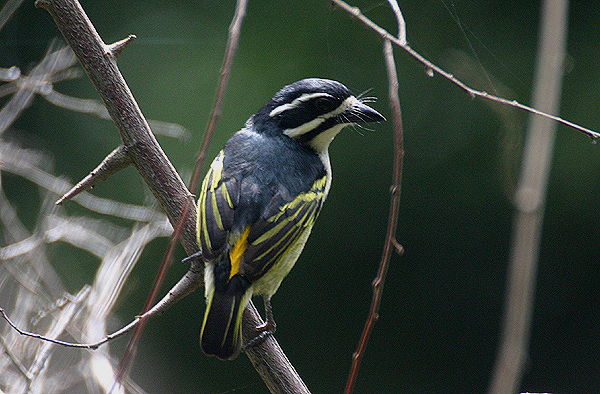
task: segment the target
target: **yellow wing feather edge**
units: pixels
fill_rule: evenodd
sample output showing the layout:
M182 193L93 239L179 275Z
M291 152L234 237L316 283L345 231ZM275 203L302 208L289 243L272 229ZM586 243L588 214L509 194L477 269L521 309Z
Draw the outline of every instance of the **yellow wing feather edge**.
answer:
M288 259L290 252L295 251L297 246L301 248L305 245L296 245L302 240L307 240L303 235L308 231L310 231L318 216L323 201L326 182L326 176L323 177L314 182L309 191L298 195L295 199L288 203L281 206L279 212L266 219L269 222L278 222L275 226L250 243L254 247L260 247L261 243L267 242L275 237L279 239L252 260L256 261L264 259L271 253L275 252L273 256L267 261L262 262L263 267L276 272L279 271L280 265L294 264L297 255L290 262ZM283 268L282 279L291 268L291 266ZM291 227L284 233L280 233L289 223L293 223ZM288 217L282 218L285 214Z
M207 221L207 216L203 209L206 209L207 198L210 198L211 205L215 219L218 227L222 230L224 229L220 213L219 212L217 203L216 190L219 186L222 174L223 166L224 152L220 151L216 158L212 162L208 173L205 177L202 185L200 199L198 203L198 221L197 226L199 230L197 233L199 245L202 245L201 240L203 236L208 249L212 249ZM225 185L222 185L222 192L229 206L233 207L231 199Z

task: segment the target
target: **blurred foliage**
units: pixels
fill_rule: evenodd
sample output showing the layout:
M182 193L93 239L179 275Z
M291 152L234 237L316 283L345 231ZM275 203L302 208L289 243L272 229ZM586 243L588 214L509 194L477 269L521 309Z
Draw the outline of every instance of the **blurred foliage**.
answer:
M381 312L360 373L357 393L482 393L486 388L497 349L513 210L510 199L518 165L526 114L474 100L440 77L429 78L419 64L396 51L407 143L398 241L407 249L403 257L394 257L387 280ZM381 252L386 225L391 167L390 123L373 126L374 131L346 129L330 147L334 176L331 194L300 260L273 300L278 327L277 337L296 369L314 393L341 392L371 296L371 284ZM529 360L521 391L576 394L599 391L599 311L600 164L598 146L583 135L560 126L547 202ZM189 174L208 118L234 6L233 2L151 0L143 2L81 1L84 8L106 43L135 33L138 37L119 58L120 67L146 117L180 124L192 132L185 140L158 139L181 174ZM222 116L210 150L212 156L278 88L306 76L338 79L358 93L367 90L379 98L373 107L389 116L384 65L378 38L324 1L250 2ZM409 44L419 52L475 87L528 103L536 51L539 2L441 0L400 3L407 23ZM266 393L264 386L245 357L229 363L204 357L197 343L204 301L200 290L147 325L130 375L149 393L229 392ZM41 149L54 157L55 173L77 182L119 143L112 122L57 108L37 98L6 136L26 147ZM594 2L572 1L570 16L568 65L560 116L599 131L600 55L600 9ZM60 35L48 14L26 1L0 32L0 67L16 66L25 71L41 59L50 41ZM154 241L143 255L119 304L119 318L125 323L140 310L165 249L165 239ZM141 203L149 194L136 172L128 169L93 189L95 195L129 203ZM57 246L65 282L76 281L74 289L92 280L96 268L89 256L81 258ZM31 207L41 202L29 183L4 177L4 187L16 201L21 219L32 225ZM395 33L395 21L385 1L354 1L375 22ZM57 84L57 91L83 98L98 98L86 77ZM170 270L163 292L178 279L187 267L175 264Z

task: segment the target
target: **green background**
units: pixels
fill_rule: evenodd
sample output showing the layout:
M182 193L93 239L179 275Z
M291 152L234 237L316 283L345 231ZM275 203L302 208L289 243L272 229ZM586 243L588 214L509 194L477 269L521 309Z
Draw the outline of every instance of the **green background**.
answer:
M396 50L406 147L398 239L407 252L392 259L380 312L358 379L357 393L479 393L486 391L497 349L513 214L511 201L527 116L521 112L472 99L440 76L428 77L420 64ZM276 338L313 393L341 392L367 312L386 227L392 159L391 122L372 126L374 132L348 129L337 137L330 150L334 176L332 191L301 258L272 301L278 328ZM531 343L521 391L575 394L599 392L600 344L598 302L600 147L576 131L559 126L544 223ZM110 43L135 33L138 37L119 58L119 66L146 117L181 124L193 133L188 140L158 139L180 173L188 175L208 119L234 6L233 2L197 1L81 2L105 42ZM282 86L306 77L321 77L339 80L358 93L368 90L380 99L371 105L390 119L386 77L379 38L324 0L303 1L250 1L221 119L208 156L212 157L235 131ZM411 46L429 59L478 88L529 104L536 50L540 3L533 1L495 1L437 0L401 2ZM203 310L202 291L198 291L146 326L130 374L149 393L267 393L246 357L225 363L202 355L197 341ZM59 109L38 97L8 134L26 147L41 148L55 157L55 173L77 182L120 142L111 122ZM571 3L567 62L560 116L599 131L598 98L600 94L600 8L596 2L579 1ZM51 38L60 36L48 13L26 1L0 32L0 66L27 69L41 59ZM116 312L123 323L140 311L166 247L165 239L153 242L132 275ZM140 204L149 193L137 173L130 168L93 189L95 195ZM71 292L92 281L97 260L54 245L64 266L57 267ZM32 186L9 176L4 186L10 196L32 196L17 201L21 218L33 226L38 198ZM386 2L355 1L368 17L395 33L395 20ZM88 78L57 84L58 91L78 97L98 98ZM184 264L174 264L169 271L163 293L187 270ZM478 66L466 71L461 55L470 57ZM119 355L127 342L120 340L110 345Z

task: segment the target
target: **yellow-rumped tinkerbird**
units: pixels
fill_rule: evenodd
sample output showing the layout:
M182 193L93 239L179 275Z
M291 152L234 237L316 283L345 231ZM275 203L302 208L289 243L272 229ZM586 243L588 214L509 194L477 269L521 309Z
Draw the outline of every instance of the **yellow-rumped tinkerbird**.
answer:
M329 191L331 183L331 170L328 149L332 139L347 125L384 121L384 117L355 96L341 83L331 80L311 78L299 81L283 88L255 114L249 118L244 127L230 138L214 160L202 184L198 204L197 234L205 269L205 293L207 306L201 332L201 347L205 353L223 359L233 359L239 354L242 342L241 325L243 311L253 295L262 295L264 299L266 319L265 325L257 328L257 335L273 332L275 327L270 300L299 257Z

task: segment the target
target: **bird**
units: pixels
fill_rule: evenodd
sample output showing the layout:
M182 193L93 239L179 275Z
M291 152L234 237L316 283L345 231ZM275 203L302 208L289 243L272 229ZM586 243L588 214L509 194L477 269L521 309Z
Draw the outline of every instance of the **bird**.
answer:
M204 272L206 307L200 337L201 348L205 354L224 360L237 358L242 349L242 313L252 297L262 295L265 307L265 323L256 328L256 338L252 342L274 332L276 326L271 305L271 298L294 265L304 247L330 189L332 177L328 148L335 136L346 126L385 121L385 117L354 95L341 83L330 79L308 78L285 86L257 112L246 121L245 126L231 137L214 159L203 181L198 200L197 225L197 238L205 268Z

